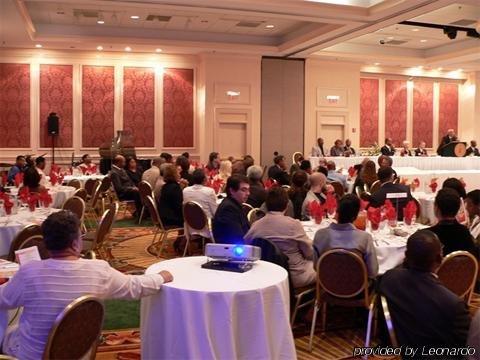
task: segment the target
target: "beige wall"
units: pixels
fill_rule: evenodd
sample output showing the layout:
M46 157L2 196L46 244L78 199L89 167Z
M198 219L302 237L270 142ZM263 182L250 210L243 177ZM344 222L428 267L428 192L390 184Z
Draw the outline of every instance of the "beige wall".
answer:
M476 139L480 143L480 72L477 72L469 74L467 81L459 87L459 136L462 141L468 142L473 139Z
M321 136L320 132L322 123L333 127L343 122L345 131L344 138L351 138L353 147L358 149L359 137L359 122L360 72L360 65L349 63L320 61L315 59L307 59L305 65L305 123L304 132L305 136L304 145L304 150L306 154L310 153L312 147L316 142L317 136ZM328 95L339 96L338 103L330 103L324 98ZM333 144L326 144L326 148L330 148Z

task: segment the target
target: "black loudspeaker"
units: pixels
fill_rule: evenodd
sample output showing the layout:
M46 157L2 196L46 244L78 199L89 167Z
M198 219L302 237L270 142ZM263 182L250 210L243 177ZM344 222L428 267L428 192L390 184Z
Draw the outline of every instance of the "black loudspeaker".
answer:
M58 135L59 131L59 117L53 112L49 114L48 119L48 134L51 135Z

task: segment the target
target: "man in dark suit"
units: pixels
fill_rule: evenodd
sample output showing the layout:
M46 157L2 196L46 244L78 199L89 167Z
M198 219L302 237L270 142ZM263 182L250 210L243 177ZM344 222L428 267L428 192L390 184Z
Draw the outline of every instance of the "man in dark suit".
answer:
M246 202L248 198L250 185L247 177L237 174L227 178L226 189L227 196L218 207L213 220L213 235L217 243L232 244L244 244L243 236L248 232L250 226L247 217L242 208L242 204Z
M468 147L466 151L466 155L464 156L480 156L480 152L478 148L477 147L477 142L474 140L473 139L470 143L470 147Z
M383 205L388 198L397 210L397 217L399 221L403 220L403 210L407 203L413 198L409 187L401 184L393 184L394 175L392 167L380 167L377 173L377 176L381 183L380 189L372 194L370 204L374 207L379 207Z
M442 155L442 149L443 147L451 142L456 141L458 140L454 130L452 129L448 129L447 134L442 138L440 143L437 149L437 153L438 155Z
M426 147L426 143L423 141L422 140L419 144L419 145L415 150L415 156L428 156L428 155L427 151L425 147Z
M437 235L443 245L444 245L443 252L445 256L452 252L461 250L470 252L475 256L477 256L472 236L468 228L461 224L455 219L460 207L461 202L460 197L456 191L450 188L442 188L436 195L434 204L435 212L438 222L437 224L429 228L429 229Z
M428 348L433 347L460 347L465 346L467 338L470 320L468 312L464 301L441 284L435 273L442 261L442 254L441 243L435 234L428 230L419 230L408 238L404 268L397 268L387 271L382 278L379 287L379 292L386 297L391 315L393 325L399 345L418 348L416 359L420 359L423 345Z
M268 177L273 180L274 180L280 185L290 185L290 178L286 170L287 168L284 156L279 154L275 151L274 163L275 164L268 169Z
M114 189L119 199L120 200L131 200L135 201L136 213L133 215L135 216L139 214L142 206L138 189L134 184L126 172L124 168L126 163L125 159L122 155L118 155L114 158L110 175Z
M382 156L383 155L390 156L394 156L395 154L395 149L391 138L386 138L385 143L385 144L381 149Z

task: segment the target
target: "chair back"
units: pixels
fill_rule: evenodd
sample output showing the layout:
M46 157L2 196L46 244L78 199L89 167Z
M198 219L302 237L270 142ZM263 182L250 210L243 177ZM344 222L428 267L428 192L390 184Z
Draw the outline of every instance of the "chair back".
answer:
M340 182L334 181L330 183L334 189L334 190L336 194L339 199L343 197L345 192L343 185Z
M142 202L143 204L146 197L146 196L150 196L154 197L153 195L153 191L151 185L147 182L143 180L138 184L139 194Z
M85 201L87 201L88 195L87 191L83 188L82 188L75 190L74 196L76 196L80 198Z
M88 195L89 196L93 196L96 189L99 184L100 183L98 179L94 179L90 178L86 180L84 187Z
M292 187L289 185L282 185L281 187L287 190L287 191Z
M77 196L73 196L65 201L62 207L63 210L68 210L72 212L77 216L81 223L83 219L85 211L85 201L81 198Z
M29 238L36 235L42 235L42 231L40 226L35 224L31 224L26 226L19 232L17 234L11 244L7 260L13 262L15 261L15 251L18 250L23 242Z
M391 316L387 300L383 295L379 297L379 301L384 317L391 344L394 347L398 347L398 341L395 333Z
M155 201L152 196L147 196L145 199L145 205L150 215L152 223L156 226L162 229L164 229Z
M79 298L70 303L57 317L49 334L48 340L43 355L43 359L80 359L87 355L90 350L90 359L95 359L96 349L101 333L104 317L104 306L100 299L93 296L87 295Z
M299 152L294 152L292 156L292 160L293 164L296 164L297 163L299 158L302 157L303 157L303 153Z
M475 257L467 251L456 251L447 255L443 260L437 272L438 277L442 284L461 298L465 299L468 305L470 301L476 281L478 270L478 263Z
M50 258L50 254L47 249L42 235L35 235L26 239L22 242L17 250L19 250L35 246L37 247L41 260Z
M115 202L109 205L111 206L104 213L99 223L95 236L94 242L92 245L92 250L100 249L110 233L115 219L118 211L119 205L117 202Z
M67 186L69 186L73 187L77 189L80 189L81 188L81 184L80 180L77 179L74 179L70 180L67 184Z
M393 180L393 184L399 184L401 179L399 178L401 177L397 177Z
M248 216L248 213L255 208L249 204L247 203L242 203L242 209L245 215Z
M381 185L381 184L380 180L375 180L377 181L373 182L369 189L369 191L372 195L373 194L380 189Z
M250 224L251 225L258 220L264 217L266 214L264 211L258 208L251 209L247 216L248 220Z
M356 253L352 251L343 249L333 249L324 253L320 258L317 265L317 294L321 294L322 290L333 296L341 298L351 298L363 293L367 294L368 288L368 278L366 266L362 258Z
M109 190L112 184L111 178L109 176L105 176L102 180L98 189L101 192L99 193L103 193Z
M183 204L183 213L184 219L188 226L189 227L194 230L201 230L205 229L208 225L208 218L205 212L199 203L192 201L190 201Z

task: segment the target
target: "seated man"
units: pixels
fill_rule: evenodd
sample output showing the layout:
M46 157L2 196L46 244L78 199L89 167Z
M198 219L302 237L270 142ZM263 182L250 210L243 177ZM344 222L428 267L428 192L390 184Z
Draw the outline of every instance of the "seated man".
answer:
M342 140L338 139L337 139L334 144L334 145L330 150L330 156L334 157L339 156L344 156L344 149Z
M125 167L126 162L125 158L121 155L116 155L113 161L112 168L110 172L110 176L112 181L113 186L117 195L120 200L134 200L135 202L136 212L135 216L139 214L142 206L138 189L134 184L126 172Z
M242 205L248 199L250 186L247 177L240 175L234 175L228 178L226 185L226 190L227 196L218 207L213 219L213 235L217 243L234 244L240 244L244 243L243 238L248 231L250 227L247 216L243 210Z
M250 191L249 196L246 202L255 208L259 208L264 202L266 198L267 192L262 182L263 170L261 166L257 165L251 165L247 170L247 178L249 179L250 187Z
M418 148L416 148L414 152L415 156L424 156L422 157L428 156L428 154L426 148L426 143L423 141L422 140L419 144Z
M382 155L390 156L394 156L395 154L395 150L392 139L390 138L386 138L385 143L385 145L381 147L381 151Z
M152 189L155 196L160 196L161 188L164 184L163 179L160 172L160 168L163 163L165 163L165 159L160 157L152 159L152 166L148 169L142 174L142 181L145 181L149 183Z
M15 183L14 182L15 176L19 173L23 172L25 169L26 161L24 155L20 155L16 157L16 162L9 171L7 177L7 182L11 184Z
M400 184L393 184L393 171L391 167L380 167L377 173L377 176L381 183L380 189L371 195L371 206L375 207L379 207L384 205L386 199L389 199L397 210L397 219L402 222L403 218L403 209L409 201L413 199L411 192L410 187Z
M324 142L323 138L318 138L317 141L317 143L312 147L311 154L312 157L324 157L328 155L324 149Z
M286 190L280 187L272 187L267 194L266 202L267 214L262 218L256 221L245 236L245 242L250 243L255 239L261 238L272 241L288 258L289 270L294 288L303 287L316 281L316 273L314 269L312 258L313 258L312 241L306 234L301 222L285 215L285 211L289 200Z
M45 187L48 185L48 181L47 180L46 175L44 172L46 165L46 161L45 157L41 156L40 156L35 159L35 165L36 169L40 176L40 185L44 187Z
M480 152L478 148L477 147L477 143L475 140L471 140L473 141L470 141L470 146L467 148L465 156L480 156Z
M327 167L328 173L327 180L331 181L332 182L338 182L342 185L344 189L347 189L347 180L346 176L341 174L336 171L336 165L334 161L328 161L327 163Z
M367 232L357 229L353 224L358 215L360 208L360 202L359 198L351 194L347 194L339 201L337 209L337 223L333 223L327 228L321 229L316 232L313 243L315 254L314 262L316 263L323 253L329 250L338 248L343 249L354 250L361 253L367 267L368 277L372 279L377 276L379 267L372 236Z
M24 306L18 326L7 329L3 345L3 351L20 359L41 359L49 334L56 318L72 300L85 295L92 295L104 299L112 298L119 299L137 299L157 293L163 283L173 281L172 275L166 271L162 271L158 274L142 275L126 275L112 268L106 261L80 259L82 244L79 220L71 211L60 211L51 215L43 222L42 227L45 245L51 255L50 259L30 262L22 266L12 279L0 287L0 309L5 310Z
M193 185L183 189L183 202L185 203L191 201L199 203L205 212L208 218L212 219L217 209L216 195L214 189L209 187L205 186L207 179L205 173L203 169L196 169L192 175L192 179Z
M469 252L476 256L475 246L471 235L468 228L457 221L456 216L459 210L461 201L457 192L450 188L442 188L436 195L434 204L435 214L438 220L437 224L428 229L437 235L444 247L443 250L443 254L447 255L452 252L461 250Z
M309 204L313 201L317 201L323 205L326 201L326 184L327 180L325 174L318 172L316 172L309 176L310 189L307 193L302 205L302 211L301 209L302 219L310 217Z
M91 158L89 154L84 154L82 157L82 163L78 165L83 174L90 175L92 175L97 173L97 166L93 163Z
M440 241L435 234L428 230L420 230L409 237L405 254L405 268L397 268L387 271L382 278L379 287L380 292L387 298L392 321L399 345L418 348L420 353L423 346L429 347L460 347L465 346L470 322L469 315L464 301L445 287L438 279L435 273L442 261L442 250ZM441 358L451 358L446 355Z
M276 151L274 154L275 155L274 160L274 165L268 169L268 177L273 180L274 180L280 185L290 185L290 178L287 172L287 167L284 155L279 155Z
M402 148L400 152L400 156L412 156L412 153L410 147L410 142L406 140L404 142L403 140Z
M346 139L345 142L344 151L344 155L347 156L355 156L355 154L356 154L354 149L351 145L351 141L350 139Z

